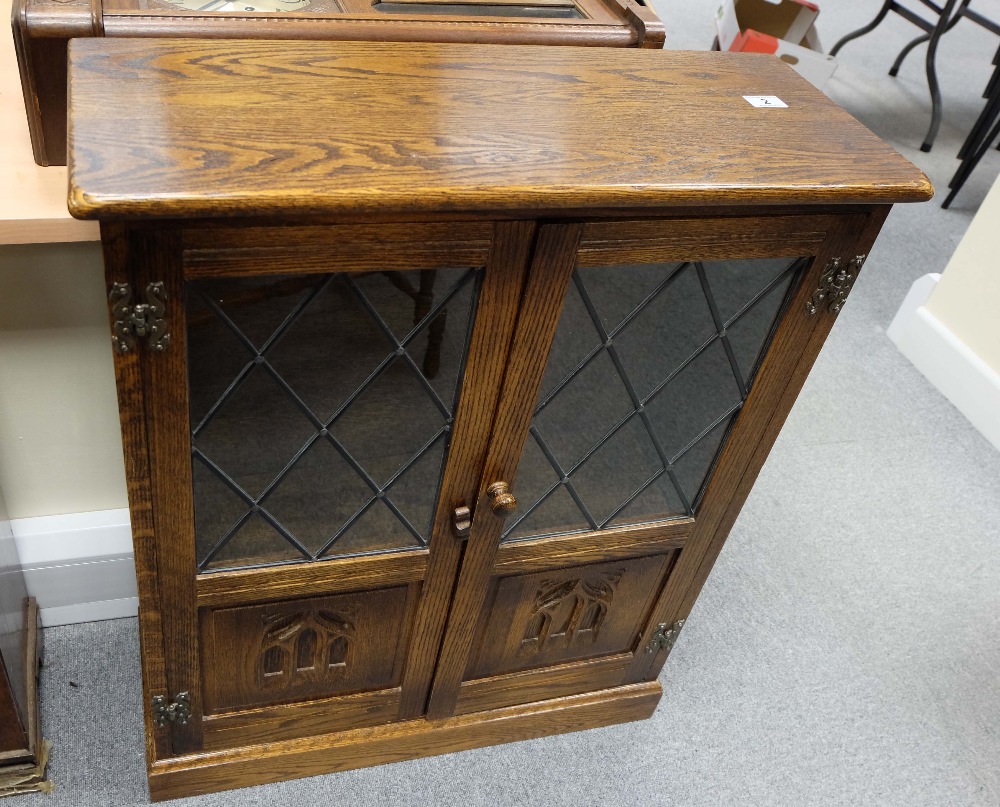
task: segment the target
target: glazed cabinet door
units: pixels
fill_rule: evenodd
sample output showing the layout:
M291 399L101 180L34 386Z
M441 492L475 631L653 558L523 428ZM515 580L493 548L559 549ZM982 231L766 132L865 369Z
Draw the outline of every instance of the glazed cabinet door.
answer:
M129 282L145 319L144 333L117 353L122 416L130 467L132 513L140 581L145 682L150 734L159 759L186 751L219 749L393 722L423 714L461 550L452 525L455 502L471 501L476 492L533 231L532 224L363 226L106 231L112 282Z
M818 347L808 345L817 327L828 328L835 313L810 309L824 269L855 246L865 215L817 215L595 223L545 226L540 230L459 583L430 705L431 717L467 713L617 686L655 677L704 574L703 562L720 534L724 537Z

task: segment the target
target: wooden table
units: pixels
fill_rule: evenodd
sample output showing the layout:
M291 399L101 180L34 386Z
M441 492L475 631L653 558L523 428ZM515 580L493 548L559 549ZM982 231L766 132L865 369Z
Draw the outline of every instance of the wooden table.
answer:
M69 215L66 205L66 169L61 167L42 168L34 163L17 66L10 29L6 27L0 39L0 142L3 146L0 150L0 244L31 244L98 240L98 228L95 223L75 220Z

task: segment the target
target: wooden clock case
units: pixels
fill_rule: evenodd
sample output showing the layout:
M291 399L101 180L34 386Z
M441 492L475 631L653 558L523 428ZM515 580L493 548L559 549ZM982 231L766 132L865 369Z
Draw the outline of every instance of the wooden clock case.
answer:
M96 37L180 37L445 42L663 48L665 27L643 0L313 0L302 12L197 12L160 0L13 0L12 25L34 158L39 165L66 165L66 48L69 39Z
M470 45L87 39L70 43L70 210L101 221L139 590L147 751L151 797L160 799L387 762L648 717L662 696L656 679L893 202L926 200L933 192L924 175L779 61L764 55ZM778 95L785 107L757 108L745 97Z

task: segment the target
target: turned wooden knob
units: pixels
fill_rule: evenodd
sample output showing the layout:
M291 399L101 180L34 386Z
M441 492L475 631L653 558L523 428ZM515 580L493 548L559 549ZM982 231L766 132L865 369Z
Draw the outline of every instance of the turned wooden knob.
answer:
M490 505L494 514L501 517L505 517L513 513L517 506L517 501L514 495L510 491L508 483L504 481L499 481L490 485L487 489L487 494L490 499Z

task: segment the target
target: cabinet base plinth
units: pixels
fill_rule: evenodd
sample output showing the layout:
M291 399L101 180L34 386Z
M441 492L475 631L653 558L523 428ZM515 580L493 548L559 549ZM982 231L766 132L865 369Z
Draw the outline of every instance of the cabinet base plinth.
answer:
M663 693L659 684L654 681L486 712L475 713L437 721L417 720L377 727L206 754L193 754L154 763L149 770L150 798L155 801L177 798L370 766L645 719L651 716Z

